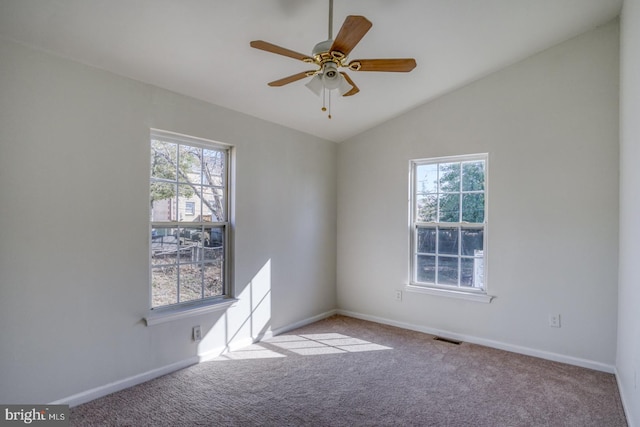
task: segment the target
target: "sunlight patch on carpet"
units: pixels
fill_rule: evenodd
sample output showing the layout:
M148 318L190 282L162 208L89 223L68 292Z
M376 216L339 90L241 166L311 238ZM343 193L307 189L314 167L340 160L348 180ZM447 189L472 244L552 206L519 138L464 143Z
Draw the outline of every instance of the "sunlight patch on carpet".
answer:
M349 353L388 350L393 348L337 333L322 333L320 334L288 335L276 336L263 341L222 355L212 360L215 361L243 360L254 359L285 358L289 352L304 356L316 356L343 353Z
M337 333L325 333L321 334L285 335L272 338L266 341L270 344L301 355L316 355L355 352L375 351L384 350L391 350L392 348L349 336Z
M234 351L224 354L214 359L214 361L235 360L261 359L274 358L282 358L287 356L269 349L265 348L259 344L254 344L247 347Z

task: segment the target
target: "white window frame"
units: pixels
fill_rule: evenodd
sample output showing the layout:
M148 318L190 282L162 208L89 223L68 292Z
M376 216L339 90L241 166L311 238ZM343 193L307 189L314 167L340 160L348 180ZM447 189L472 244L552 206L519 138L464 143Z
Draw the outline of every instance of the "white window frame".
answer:
M488 182L489 157L487 153L453 156L410 160L409 165L409 235L410 249L409 272L409 284L404 287L406 291L451 297L488 303L495 297L488 294L488 200L489 187ZM420 222L417 217L417 179L416 168L421 165L476 162L483 161L484 165L484 217L483 223L470 223L462 221L456 222L442 222L438 220L427 222ZM418 231L419 227L437 228L455 228L461 231L465 229L483 229L483 247L482 251L483 267L483 288L478 288L460 285L462 259L474 258L462 254L462 243L458 238L458 253L450 256L458 259L458 284L454 285L425 282L418 282L417 277L418 251ZM461 179L460 195L466 193L462 191L462 176ZM436 252L439 252L438 244L436 236ZM443 193L438 193L436 198L440 198Z
M232 249L233 245L232 236L232 182L231 184L233 156L233 146L209 140L151 128L149 142L155 140L160 140L180 145L221 151L225 152L224 197L224 221L206 221L192 222L180 221L178 217L175 221L153 221L149 218L149 242L152 241L152 231L154 227L163 227L178 228L191 224L208 228L221 228L223 232L224 245L223 252L223 294L218 296L205 296L203 289L202 298L153 307L152 268L153 268L151 242L149 245L149 311L145 319L148 326L150 325L206 313L223 309L235 303L232 279ZM155 181L149 172L150 184ZM178 289L181 284L177 283ZM202 208L198 211L202 212Z

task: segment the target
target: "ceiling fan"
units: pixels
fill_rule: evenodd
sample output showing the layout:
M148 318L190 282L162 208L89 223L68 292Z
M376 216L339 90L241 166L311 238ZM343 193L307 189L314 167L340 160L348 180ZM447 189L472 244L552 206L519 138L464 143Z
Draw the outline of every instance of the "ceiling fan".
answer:
M328 92L330 109L330 91L337 90L343 96L352 96L359 92L358 88L346 72L338 70L344 67L352 71L409 72L417 66L414 58L371 59L362 59L348 60L348 55L370 29L373 24L363 16L353 15L348 15L334 40L332 35L333 9L333 0L329 0L329 12L328 39L317 44L313 49L311 55L307 55L284 48L262 40L250 41L250 47L285 56L315 65L317 69L305 71L268 83L269 86L278 87L309 77L313 78L305 85L317 95L323 95L323 105L322 110L326 112L325 98ZM331 118L330 110L328 117Z

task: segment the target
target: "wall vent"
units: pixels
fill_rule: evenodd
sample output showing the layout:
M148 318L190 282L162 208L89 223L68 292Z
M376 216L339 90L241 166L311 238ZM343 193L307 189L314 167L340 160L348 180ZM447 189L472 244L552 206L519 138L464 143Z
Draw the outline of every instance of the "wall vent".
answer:
M461 341L443 337L435 336L434 339L435 340L444 342L452 344L459 345L463 342Z

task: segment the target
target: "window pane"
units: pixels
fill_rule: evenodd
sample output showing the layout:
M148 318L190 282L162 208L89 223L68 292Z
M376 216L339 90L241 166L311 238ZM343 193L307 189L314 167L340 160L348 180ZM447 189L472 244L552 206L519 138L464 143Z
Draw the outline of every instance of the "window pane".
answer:
M211 246L211 242L212 238L211 233L211 229L209 228L204 228L203 231L199 231L197 236L195 237L200 244L199 246L204 248L209 247Z
M438 228L438 254L445 254L458 255L458 246L459 228Z
M164 179L174 181L176 180L176 170L177 148L177 144L156 140L151 140L151 176L154 178Z
M224 186L225 162L226 157L225 153L221 151L204 149L203 152L203 157L204 173L203 182L205 185L220 186Z
M475 288L484 289L484 258L474 258L474 281L473 285Z
M181 227L179 231L180 246L179 255L179 263L190 263L202 260L202 251L201 249L202 245L201 241L202 227Z
M484 161L479 161L477 162L462 163L462 170L463 174L462 183L462 191L477 191L484 190L485 173L484 172Z
M438 257L438 284L451 285L458 285L458 257Z
M203 249L206 264L204 266L204 285L205 297L222 295L224 292L223 286L224 280L224 227L205 228L205 232L209 233L210 239Z
M204 297L220 296L224 294L223 279L224 275L222 258L220 260L213 263L204 264Z
M202 149L196 147L185 145L179 145L179 159L178 180L180 182L188 182L196 184L201 184L201 163Z
M197 233L201 231L201 226L187 226L185 227L179 227L179 233L180 241L182 246L186 246L195 245L198 241L197 236L196 238Z
M472 194L462 194L462 221L473 223L480 223L484 222L484 193L474 193Z
M194 204L194 207L197 206L196 211L198 211L200 202L193 187L187 184L178 184L178 199L177 203L178 217L178 221L194 221L194 215L187 215L187 204L190 203Z
M416 197L417 221L422 222L433 222L437 221L437 195L420 195Z
M472 287L482 289L484 288L483 284L484 278L484 258L462 258L461 275L461 286Z
M221 188L203 187L202 192L200 196L203 202L203 210L202 221L209 222L221 222L225 221L224 208L224 193Z
M173 228L157 227L152 228L151 243L151 255L152 265L175 264L177 261L177 256L179 241L177 235L177 229Z
M440 194L440 206L439 221L444 222L460 222L460 196L459 192L454 194Z
M481 228L473 229L469 229L465 228L461 230L462 238L462 255L471 256L482 256L483 246L483 238L484 230Z
M224 250L223 246L219 245L217 246L203 247L204 257L205 261L220 261L224 259ZM214 235L215 238L215 232Z
M439 180L440 188L439 192L460 192L460 163L440 163L439 166Z
M214 249L222 249L224 246L224 227L215 227L213 228L205 228L205 232L208 234L209 240L203 246ZM210 256L208 259L212 259Z
M151 182L150 187L150 197L151 205L150 209L151 213L151 221L176 221L176 186L177 185L163 182Z
M438 174L438 164L431 164L427 165L416 165L416 193L420 194L435 193L437 192Z
M416 278L418 282L433 283L435 282L435 256L431 256L417 255L417 261Z
M173 304L177 303L177 266L170 266L155 268L152 269L152 307Z
M460 285L467 287L473 287L473 271L474 259L470 258L463 258L461 261L461 281Z
M417 227L417 253L429 253L436 254L436 228L427 228Z
M180 302L190 301L200 299L202 298L202 272L201 264L188 264L180 266L180 294L179 298Z

